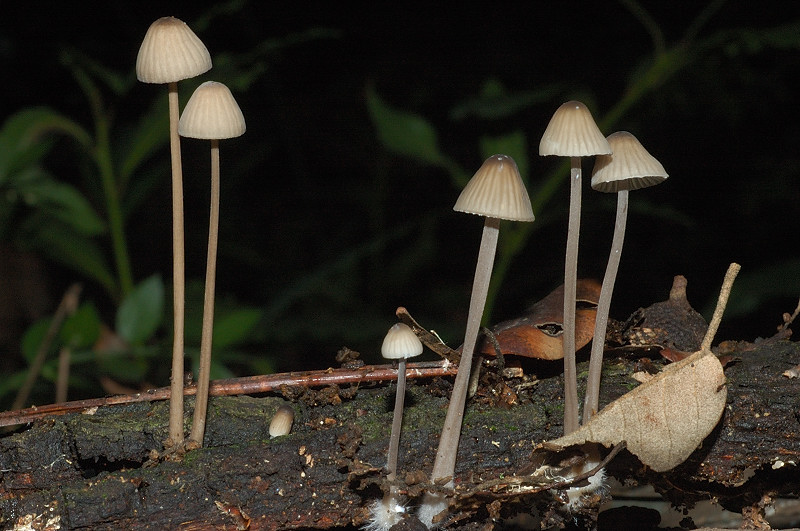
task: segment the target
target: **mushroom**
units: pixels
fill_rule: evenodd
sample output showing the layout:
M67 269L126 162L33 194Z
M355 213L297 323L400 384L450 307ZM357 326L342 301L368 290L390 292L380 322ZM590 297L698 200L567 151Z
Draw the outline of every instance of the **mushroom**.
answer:
M211 80L200 85L191 96L180 119L179 132L183 137L211 140L211 191L209 233L200 356L200 362L194 413L190 439L193 446L201 447L205 429L210 374L213 326L216 261L218 238L220 182L219 140L241 136L246 130L245 120L239 107L229 89L223 84Z
M406 373L406 359L422 354L423 346L420 340L411 328L403 323L397 323L390 328L385 337L380 350L384 358L398 361L398 370L396 394L389 448L387 458L387 479L391 483L396 479L399 444L402 424L405 391ZM401 515L406 510L399 501L396 486L390 485L389 491L382 500L376 500L370 507L370 520L366 527L372 531L386 531L401 520Z
M454 206L454 210L484 216L485 220L473 285L461 358L443 428L431 477L432 482L453 476L468 386L470 369L484 308L495 255L501 219L517 221L534 221L534 216L528 195L514 159L506 155L498 154L488 158L464 188ZM446 508L446 499L441 493L426 493L418 513L419 519L430 528L434 517ZM452 479L446 484L452 486Z
M289 406L284 404L278 408L271 421L269 428L269 434L271 438L282 436L290 433L294 418L294 409Z
M581 188L581 161L580 157L611 153L611 148L595 123L589 110L583 103L576 101L568 101L560 106L553 115L540 141L539 154L543 156L553 155L570 157L571 168L570 177L570 200L565 265L563 332L565 395L564 424L564 433L568 434L577 429L579 425L577 388L577 375L575 357L575 315L578 247L580 226Z
M153 22L147 31L139 50L136 63L136 72L138 80L147 83L168 84L171 164L172 173L173 239L173 302L174 330L171 381L169 435L166 445L170 447L182 445L184 440L183 423L184 324L185 288L182 173L179 136L178 132L179 108L177 85L178 81L199 75L209 70L212 64L209 52L200 40L185 23L175 17L164 17Z
M391 482L396 476L398 454L405 394L406 370L406 359L422 354L423 345L417 336L409 326L403 323L395 323L387 333L382 344L381 353L384 358L398 361L398 370L396 396L387 462L388 477Z
M589 365L589 372L583 414L583 424L587 423L599 408L599 393L605 338L611 300L621 255L626 225L629 191L656 185L665 180L668 176L663 166L641 144L634 135L625 130L608 135L607 140L613 151L613 155L601 155L596 158L591 180L591 185L593 189L603 192L617 192L617 205L615 226L609 258L603 281L599 298Z

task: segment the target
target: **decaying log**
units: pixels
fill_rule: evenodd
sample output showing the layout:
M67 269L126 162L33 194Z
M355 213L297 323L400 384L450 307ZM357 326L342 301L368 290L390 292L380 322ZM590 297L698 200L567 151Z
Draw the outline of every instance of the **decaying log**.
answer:
M34 529L251 529L326 528L364 524L369 502L380 497L394 391L391 385L375 382L314 390L283 386L283 395L216 397L210 401L206 446L175 460L155 458L166 436L168 405L163 401L101 407L91 414L71 414L47 418L0 438L0 522L4 527ZM730 510L743 510L766 496L800 497L797 465L800 458L800 382L781 375L800 361L800 345L781 338L727 346L728 403L722 422L685 464L662 475L649 472L624 450L610 462L609 471L623 481L650 483L677 505L691 505L694 501L713 497ZM502 495L475 488L511 476L528 465L535 445L561 435L562 381L553 362L533 361L522 367L527 374L538 373L541 380L513 378L505 381L488 369L477 396L468 404L456 473L456 499L451 526L471 525L523 511L558 514L559 500L547 490L534 494ZM398 468L405 493L418 494L432 463L446 407L451 378L414 382L409 392ZM638 384L630 376L642 364L626 355L605 361L602 399L603 405ZM291 435L270 439L267 432L272 413L289 400L297 413ZM586 365L581 364L578 375L585 378ZM187 422L193 402L187 401Z

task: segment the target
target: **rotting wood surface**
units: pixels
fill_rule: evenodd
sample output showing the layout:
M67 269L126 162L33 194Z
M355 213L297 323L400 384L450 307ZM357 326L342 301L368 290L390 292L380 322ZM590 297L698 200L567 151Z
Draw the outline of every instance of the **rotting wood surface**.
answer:
M286 400L283 396L211 398L205 448L186 453L182 461L150 460L151 450L160 450L167 433L167 402L146 402L100 408L93 415L73 414L49 418L0 439L0 522L5 528L54 529L253 529L327 528L364 524L369 502L382 495L380 485L391 421L394 386L372 383L359 387L335 387L314 391L283 388L297 413L291 435L270 439L267 432L271 416ZM800 345L778 339L728 345L728 403L721 423L684 465L662 475L646 471L625 451L612 461L610 471L620 479L652 484L676 505L715 497L727 508L738 511L754 506L765 495L800 497L797 462L800 458L800 380L783 377L782 372L800 363ZM520 388L520 379L502 380L489 370L477 396L468 404L456 472L457 492L468 492L477 484L510 475L527 465L534 445L561 435L562 380L547 362L533 362L524 371L540 374L540 382ZM449 380L416 381L409 392L399 463L400 478L424 477L432 465L450 388ZM549 492L505 498L492 506L491 493L485 493L482 504L454 508L453 527L489 524L492 516L508 516L522 509L557 513L558 500ZM605 362L602 401L604 405L637 384L630 376L642 364L633 359L612 357ZM586 363L579 365L579 377L585 378ZM187 403L187 422L191 411L191 399Z

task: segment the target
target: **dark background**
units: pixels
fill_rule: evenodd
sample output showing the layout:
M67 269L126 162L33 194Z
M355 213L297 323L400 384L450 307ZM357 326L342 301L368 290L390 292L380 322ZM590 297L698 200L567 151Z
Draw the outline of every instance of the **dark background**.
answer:
M370 86L392 107L424 116L437 130L441 150L471 173L482 163L479 138L521 129L529 139L529 194L536 195L540 177L555 170L561 161L537 156L538 140L555 108L573 97L587 103L598 122L653 60L653 40L626 2L523 2L468 5L439 3L231 2L156 3L152 2L32 2L5 3L0 26L0 68L4 81L2 117L30 105L47 105L90 127L91 120L84 96L58 58L59 49L74 48L113 70L132 76L138 47L151 21L172 14L192 25L213 56L244 56L268 39L281 44L246 61L259 72L246 91L234 92L247 120L247 134L222 144L223 183L218 298L266 310L250 349L253 355L271 357L277 370L327 367L342 344L358 349L373 361L396 306L406 305L423 324L442 332L449 344L460 343L482 221L450 210L459 192L444 170L393 153L381 145L367 110L365 96ZM790 2L722 2L680 51L680 68L633 104L608 131L630 130L671 174L662 186L632 193L627 236L611 314L621 320L637 308L666 298L674 274L688 277L690 301L707 315L728 264L736 260L744 267L718 340L770 336L800 295L800 253L797 249L800 195L800 135L796 93L800 75L800 39L772 29L800 23L800 10ZM492 322L514 316L562 282L568 189L563 185L537 213L536 229L510 269L498 297ZM168 152L160 151L164 182L126 221L135 279L159 272L170 279L171 259ZM203 279L208 199L206 145L184 141L188 277ZM615 197L591 191L585 184L579 274L602 279L613 225ZM677 45L706 4L702 2L643 2L669 48ZM480 116L470 106L490 78L500 81L509 95L536 93L538 97L504 115ZM155 98L165 97L163 87L137 84L122 99L109 98L119 136ZM54 174L79 184L70 146L59 146L47 160ZM45 261L47 292L54 302L75 277L73 272ZM88 284L85 294L110 314L114 305L100 290ZM215 79L214 70L186 84ZM318 37L291 40L312 30Z

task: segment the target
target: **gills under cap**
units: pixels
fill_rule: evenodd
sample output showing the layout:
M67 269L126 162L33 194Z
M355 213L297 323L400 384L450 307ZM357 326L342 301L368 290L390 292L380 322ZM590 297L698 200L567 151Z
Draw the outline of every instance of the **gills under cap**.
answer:
M247 130L243 114L227 86L219 82L207 81L198 86L188 101L180 119L178 129L181 136L200 139L215 140L239 137Z
M494 218L516 221L534 221L534 216L528 194L515 162L510 156L498 154L487 159L478 170L462 191L454 206L454 210Z
M611 153L611 149L605 137L600 131L587 107L581 102L572 100L561 105L554 113L541 139L539 147L539 154L543 156L550 155L580 157Z
M174 17L162 17L151 24L147 31L139 50L136 63L136 72L138 80L143 82L161 84L179 81L197 76L209 70L212 65L210 54L205 46L193 31L182 21Z
M667 179L668 175L661 163L646 150L634 135L626 131L620 131L608 136L607 140L613 151L612 155L601 155L596 158L591 180L591 185L593 189L603 192L617 192L623 190L633 190L656 185Z

